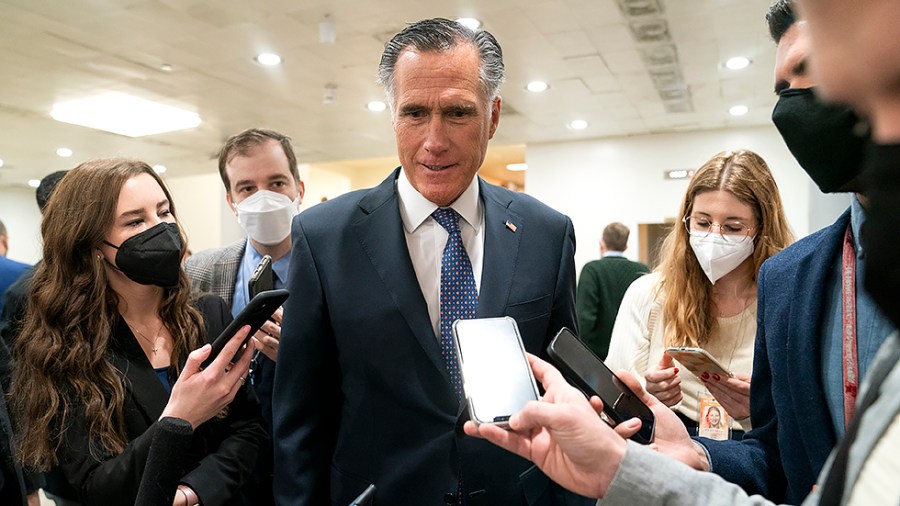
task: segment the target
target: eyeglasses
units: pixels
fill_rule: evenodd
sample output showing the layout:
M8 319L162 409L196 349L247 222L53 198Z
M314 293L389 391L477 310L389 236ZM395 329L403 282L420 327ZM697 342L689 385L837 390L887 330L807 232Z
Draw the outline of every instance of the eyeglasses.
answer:
M751 236L754 229L739 221L733 220L718 224L713 222L707 218L699 216L688 216L683 219L685 229L690 233L696 236L705 237L712 233L714 227L718 227L718 233L722 236L723 240L734 243L739 243L744 241Z

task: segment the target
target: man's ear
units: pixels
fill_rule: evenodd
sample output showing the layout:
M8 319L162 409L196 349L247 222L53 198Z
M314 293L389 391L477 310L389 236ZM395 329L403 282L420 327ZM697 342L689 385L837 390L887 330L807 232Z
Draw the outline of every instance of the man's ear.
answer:
M298 205L302 205L303 198L305 194L305 185L303 181L301 180L302 181L298 181Z
M229 209L231 209L234 214L237 215L237 211L231 197L230 192L226 192L225 197L226 201L228 205Z

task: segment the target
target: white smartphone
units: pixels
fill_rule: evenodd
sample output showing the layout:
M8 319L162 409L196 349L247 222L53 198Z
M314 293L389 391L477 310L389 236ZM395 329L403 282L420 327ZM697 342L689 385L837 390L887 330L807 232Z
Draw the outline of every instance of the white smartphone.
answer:
M704 349L697 347L670 347L665 351L671 356L699 378L705 372L722 376L733 377L733 374Z
M538 400L538 391L515 320L510 317L456 320L452 325L453 336L462 376L465 395L467 399L470 418L476 424L494 424L507 429L510 416L521 410L528 401Z

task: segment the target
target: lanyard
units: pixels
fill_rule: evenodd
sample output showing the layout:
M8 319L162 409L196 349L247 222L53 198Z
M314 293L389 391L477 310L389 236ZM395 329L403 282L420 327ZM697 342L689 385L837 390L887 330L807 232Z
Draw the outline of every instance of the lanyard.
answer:
M842 339L844 413L845 428L849 426L855 410L859 381L858 374L856 308L856 284L855 280L856 268L856 256L851 229L848 225L844 238L841 273L842 291Z

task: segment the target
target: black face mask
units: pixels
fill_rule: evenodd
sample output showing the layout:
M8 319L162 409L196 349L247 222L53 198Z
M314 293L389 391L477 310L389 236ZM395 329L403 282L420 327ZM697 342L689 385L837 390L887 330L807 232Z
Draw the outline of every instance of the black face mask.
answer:
M868 202L866 213L866 220L862 227L861 238L866 257L865 276L865 287L884 314L890 318L894 325L900 327L900 263L897 258L900 247L900 144L873 146L868 153L866 168L863 181Z
M176 224L163 222L127 239L118 247L106 241L105 243L118 250L115 259L117 268L130 279L140 284L167 287L172 287L178 284L181 265L181 242L178 228Z
M840 190L849 182L856 178L862 170L865 144L869 137L867 126L849 108L823 103L815 97L813 88L805 89L788 89L781 92L772 115L772 120L792 154L823 193L831 193Z

